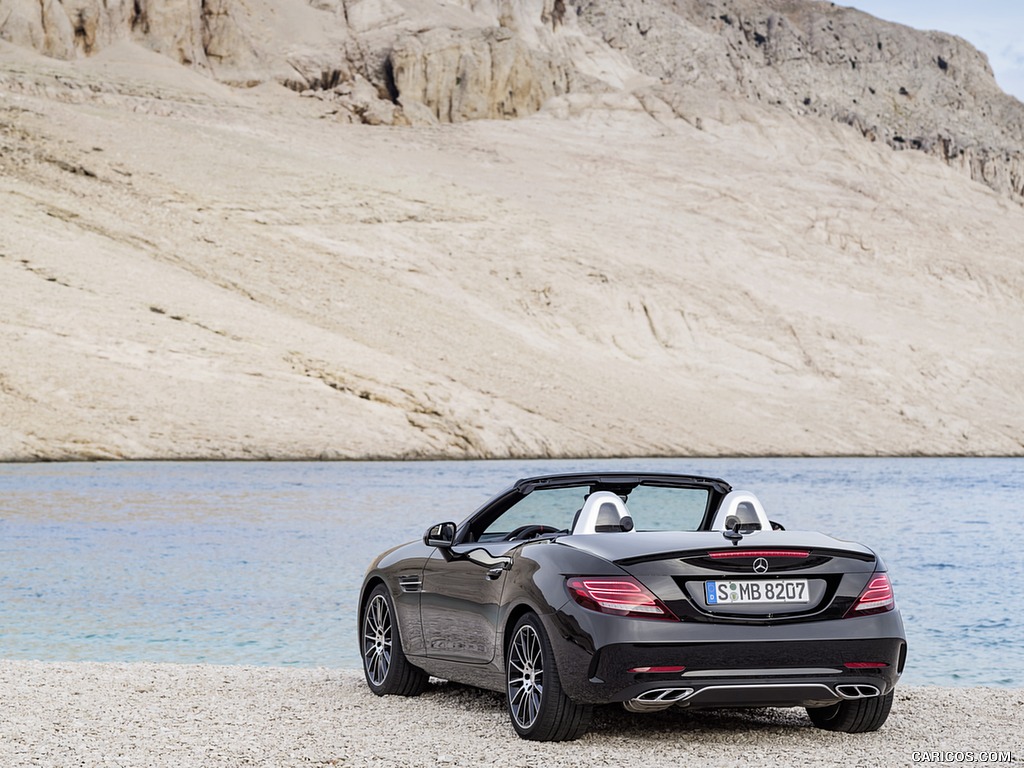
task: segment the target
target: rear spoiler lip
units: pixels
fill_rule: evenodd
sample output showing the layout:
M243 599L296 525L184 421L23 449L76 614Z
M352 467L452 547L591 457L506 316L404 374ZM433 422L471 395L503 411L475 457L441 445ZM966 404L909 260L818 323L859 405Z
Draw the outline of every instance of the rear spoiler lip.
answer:
M613 561L616 566L626 567L652 561L673 559L682 560L689 560L708 557L712 551L737 551L732 548L709 548L705 548L663 552L625 558ZM821 547L808 548L808 557L841 557L875 563L879 561L877 557L873 552ZM780 550L786 548L779 546Z

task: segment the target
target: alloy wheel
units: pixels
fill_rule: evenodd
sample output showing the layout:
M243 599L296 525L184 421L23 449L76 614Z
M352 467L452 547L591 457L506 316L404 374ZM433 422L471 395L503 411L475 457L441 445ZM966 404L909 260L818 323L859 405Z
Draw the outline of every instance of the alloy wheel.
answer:
M366 609L363 625L363 656L366 672L370 683L375 686L383 686L391 665L393 637L391 617L389 607L384 597L379 594L372 598Z
M523 624L512 641L509 657L507 677L508 699L511 713L520 727L527 729L533 726L539 714L542 701L544 684L544 666L543 653L540 639L534 628L528 624Z

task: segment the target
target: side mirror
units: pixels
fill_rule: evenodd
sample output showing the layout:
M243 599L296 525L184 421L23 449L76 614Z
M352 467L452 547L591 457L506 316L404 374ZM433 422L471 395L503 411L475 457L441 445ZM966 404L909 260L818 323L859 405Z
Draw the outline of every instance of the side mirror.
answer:
M435 525L429 528L424 535L423 540L426 546L446 549L451 547L454 542L456 531L456 524L453 522L443 522Z
M784 526L780 523L775 521L770 521L771 526L772 530L786 530Z

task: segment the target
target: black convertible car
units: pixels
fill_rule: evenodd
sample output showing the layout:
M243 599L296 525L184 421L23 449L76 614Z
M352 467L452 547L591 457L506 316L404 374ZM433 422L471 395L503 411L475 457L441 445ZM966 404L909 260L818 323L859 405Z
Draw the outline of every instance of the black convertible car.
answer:
M886 721L906 658L906 638L884 563L869 547L813 532L787 531L769 520L758 498L719 479L671 474L600 472L543 476L520 480L458 524L444 521L429 528L423 539L385 552L368 568L359 603L359 641L367 683L375 694L416 695L424 690L430 675L504 693L512 725L521 737L540 740L574 740L586 731L594 704L621 702L630 711L645 712L672 707L805 707L813 725L838 732L874 731Z

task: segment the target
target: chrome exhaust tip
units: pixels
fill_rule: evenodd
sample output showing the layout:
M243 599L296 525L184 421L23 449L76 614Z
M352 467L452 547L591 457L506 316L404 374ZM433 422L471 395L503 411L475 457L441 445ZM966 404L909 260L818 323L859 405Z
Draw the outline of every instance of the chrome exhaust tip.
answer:
M874 697L881 695L881 691L876 687L872 685L862 684L841 684L835 686L835 692L844 699L850 700Z
M646 691L633 699L623 702L623 706L627 711L636 712L653 712L666 709L694 694L694 688L662 688Z

